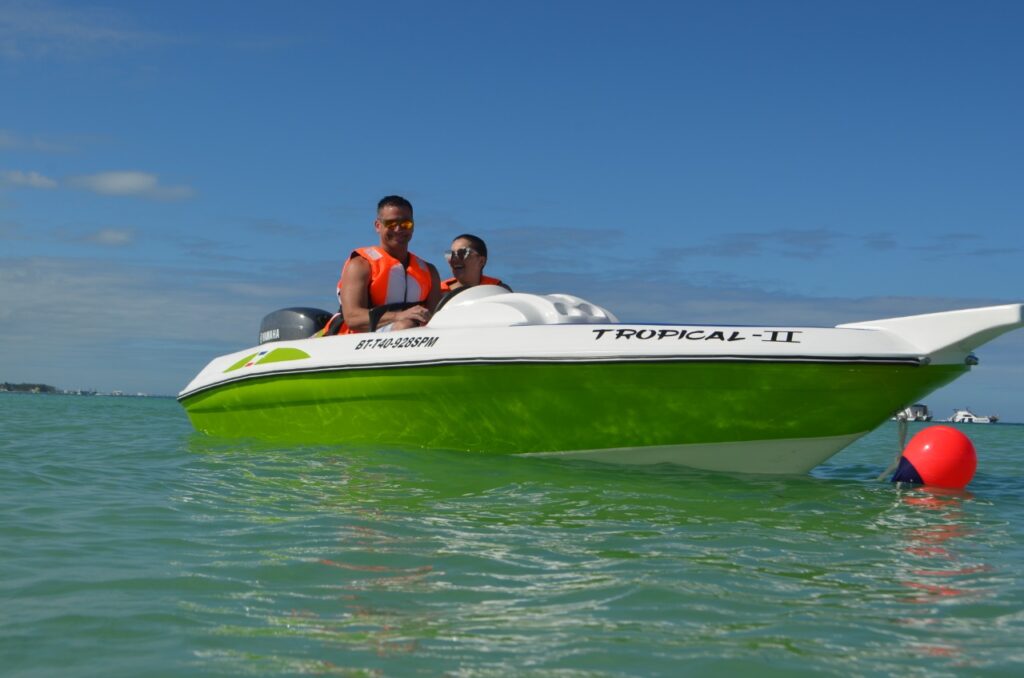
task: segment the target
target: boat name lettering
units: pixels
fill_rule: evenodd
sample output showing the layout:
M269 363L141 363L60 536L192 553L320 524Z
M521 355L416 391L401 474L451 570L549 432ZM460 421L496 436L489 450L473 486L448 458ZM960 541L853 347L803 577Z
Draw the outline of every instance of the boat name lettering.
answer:
M425 336L419 337L392 337L365 339L358 342L354 350L375 349L422 348L429 348L436 344L438 337L433 336L429 337Z
M606 338L632 340L649 340L654 339L658 341L666 339L704 341L715 340L727 342L742 341L749 338L771 343L801 343L796 336L802 333L798 330L764 330L754 333L748 333L740 330L726 329L698 329L690 330L682 328L667 328L661 329L645 328L641 329L627 328L615 329L594 329L595 340Z

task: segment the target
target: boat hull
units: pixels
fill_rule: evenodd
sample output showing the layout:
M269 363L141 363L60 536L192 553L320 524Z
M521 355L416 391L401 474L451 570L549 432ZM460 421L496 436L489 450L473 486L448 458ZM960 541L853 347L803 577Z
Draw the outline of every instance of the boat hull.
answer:
M285 444L339 444L410 449L457 450L486 455L548 455L634 464L671 462L709 470L764 473L803 473L904 408L958 377L978 361L970 351L1005 332L1024 326L1024 304L1014 304L845 324L830 328L792 326L645 324L621 323L609 311L574 296L517 294L493 285L470 288L435 313L426 328L273 342L213 359L178 396L197 430L220 436L253 438Z
M851 362L689 361L630 361L621 362L428 364L367 369L270 374L221 384L181 399L196 430L224 437L249 437L289 443L370 445L382 447L458 450L489 455L536 454L634 464L671 462L709 470L767 473L804 473L886 420L891 413L957 378L969 368L964 365Z

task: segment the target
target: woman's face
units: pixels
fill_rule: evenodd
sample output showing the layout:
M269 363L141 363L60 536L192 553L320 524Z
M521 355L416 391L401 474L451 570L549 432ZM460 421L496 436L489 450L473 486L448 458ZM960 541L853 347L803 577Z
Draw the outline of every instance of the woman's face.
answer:
M479 285L486 258L478 253L473 247L470 241L459 237L451 244L451 250L457 254L451 257L449 262L453 275L462 286L472 286ZM457 256L467 249L464 257Z

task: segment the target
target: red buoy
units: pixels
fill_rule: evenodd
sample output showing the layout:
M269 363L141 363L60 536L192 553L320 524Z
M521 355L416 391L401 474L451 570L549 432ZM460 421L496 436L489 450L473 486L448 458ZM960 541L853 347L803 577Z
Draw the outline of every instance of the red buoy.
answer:
M899 466L892 479L893 482L914 482L932 486L959 489L965 488L974 475L977 465L977 459L975 449L970 439L958 429L947 426L933 426L921 430L912 438L903 451Z

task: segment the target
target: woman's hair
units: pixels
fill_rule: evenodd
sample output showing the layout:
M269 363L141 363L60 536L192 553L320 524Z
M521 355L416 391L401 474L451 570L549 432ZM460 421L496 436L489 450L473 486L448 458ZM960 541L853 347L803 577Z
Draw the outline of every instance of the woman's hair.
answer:
M477 236L469 234L462 234L453 238L453 242L460 239L464 239L469 241L472 248L478 252L482 256L487 257L487 247L484 241Z

